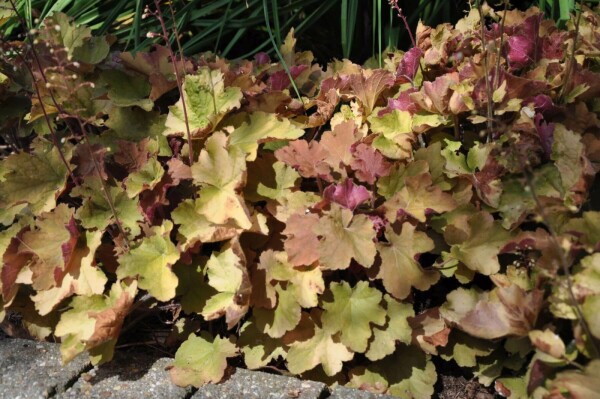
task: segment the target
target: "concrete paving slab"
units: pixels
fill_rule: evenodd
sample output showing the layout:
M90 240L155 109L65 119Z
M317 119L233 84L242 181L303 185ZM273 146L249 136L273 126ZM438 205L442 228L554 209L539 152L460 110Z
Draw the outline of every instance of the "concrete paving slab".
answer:
M96 399L176 399L191 396L191 390L178 387L172 383L165 368L172 363L172 359L166 358L158 358L149 354L126 352L117 352L113 361L101 366L95 367L82 375L74 385L65 392L56 397L62 399L79 399L83 398Z
M64 391L89 365L86 358L82 357L76 359L67 365L62 365L58 344L20 339L0 339L0 399L28 399L47 398Z
M387 395L377 394L369 392L356 389L339 386L332 390L331 394L326 399L399 399L393 396Z
M327 396L328 392L325 384L319 382L307 381L303 381L295 378L242 369L236 369L229 379L219 384L209 384L199 389L192 397L192 399L297 399L318 399Z

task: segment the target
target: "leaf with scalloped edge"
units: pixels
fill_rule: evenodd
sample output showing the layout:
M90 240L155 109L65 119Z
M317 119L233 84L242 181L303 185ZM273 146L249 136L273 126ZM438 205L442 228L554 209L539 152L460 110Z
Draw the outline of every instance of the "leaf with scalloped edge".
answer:
M218 292L208 299L201 313L208 320L212 320L225 315L226 321L230 327L236 323L247 311L248 305L239 299L240 290L246 286L247 277L245 274L245 260L240 257L233 246L229 246L219 253L213 253L208 261L206 266L207 270L208 284Z
M137 293L137 285L134 281L131 285L116 282L112 285L109 296L98 295L88 296L77 296L72 299L69 305L70 309L63 313L59 322L56 326L55 335L62 337L60 352L64 363L68 362L86 349L90 351L90 356L93 364L103 363L111 360L114 348L124 319Z
M372 324L381 326L385 323L386 315L385 309L380 304L382 297L381 292L369 286L368 282L360 281L357 285L351 288L347 282L329 284L329 289L333 296L333 302L324 302L322 306L324 310L322 317L323 329L332 334L339 333L341 342L355 352L365 352L369 340L372 335Z
M345 345L341 343L328 331L315 325L314 330L314 335L306 341L296 341L291 344L287 357L287 367L289 371L295 374L300 374L321 365L328 376L333 376L342 370L343 362L349 361L353 359L354 355Z
M467 223L458 227L452 224L446 227L444 235L448 244L452 245L450 252L452 258L459 260L470 269L479 273L486 275L490 275L496 273L500 270L500 264L498 260L498 256L500 249L506 245L512 236L511 233L503 228L500 222L494 220L492 215L483 211L475 214L468 218Z
M458 328L476 337L488 339L493 339L509 335L525 336L533 329L543 302L543 295L541 291L536 289L527 292L515 284L506 287L498 287L491 291L481 291L474 289L459 288L447 294L447 300L440 309L442 316Z
M479 357L489 356L498 345L492 341L474 337L455 328L450 334L448 344L442 348L438 348L438 351L443 359L447 361L453 360L461 367L476 367Z
M344 165L350 165L352 161L352 155L351 148L353 144L359 140L360 134L354 121L347 121L337 125L330 131L323 133L320 143L321 147L326 150L327 155L324 161L334 170L344 174Z
M8 208L24 203L28 204L32 212L36 214L49 211L56 206L56 199L64 189L68 173L65 165L61 160L58 150L50 144L39 140L34 145L32 151L28 152L23 151L11 155L2 161L3 175L0 181L0 208ZM68 162L71 157L71 149L62 147L63 154Z
M161 180L165 171L159 161L155 158L150 158L140 169L130 174L127 178L125 182L129 198L133 198L143 191L153 189Z
M119 257L119 267L117 270L117 277L120 279L137 276L140 288L146 290L153 296L160 301L166 301L172 299L175 295L175 291L178 284L178 279L171 269L171 267L179 258L180 254L176 247L169 239L169 234L173 226L171 222L165 221L161 227L156 227L152 228L154 236L144 237L139 245Z
M116 107L126 107L137 106L146 111L151 111L155 103L148 98L151 88L151 86L144 76L134 73L127 73L123 71L115 69L106 69L101 72L99 80L106 88L108 97Z
M276 187L274 188L268 187L259 182L257 189L257 193L265 197L278 201L288 196L292 191L291 189L295 187L295 183L301 176L291 167L280 161L273 163L273 168L275 172L275 177Z
M319 259L319 252L316 250L319 244L318 236L313 231L315 227L319 222L319 217L315 214L310 213L306 214L296 214L289 216L285 229L282 233L287 237L284 243L284 247L287 254L289 262L294 266L309 265L313 263Z
M318 306L318 295L322 294L324 290L324 282L321 268L316 265L300 268L296 268L289 262L287 252L279 251L266 250L261 254L259 263L257 267L258 270L265 270L266 292L266 296L269 300L272 307L275 303L276 289L274 285L277 281L284 282L288 282L287 287L287 291L291 292L300 306L307 308Z
M276 294L277 303L274 309L269 309L257 308L253 310L258 328L273 338L280 338L287 332L292 330L297 326L300 321L301 315L301 307L293 291L289 286L286 290L282 286L278 285L273 288Z
M245 322L240 331L238 343L244 356L244 360L246 365L249 369L254 370L267 366L272 360L286 357L286 352L279 339L275 339L264 333L257 328L255 321L250 320Z
M400 344L394 354L372 363L365 367L361 366L351 369L349 386L377 392L382 392L402 398L413 399L430 399L434 393L434 386L437 379L436 369L428 354L424 353L417 347Z
M368 351L365 354L368 359L372 361L377 361L391 354L395 351L397 341L407 344L411 344L412 334L412 329L408 322L408 318L414 316L415 314L412 304L401 302L387 294L384 297L386 305L387 320L385 326L373 326L373 338L369 343Z
M199 211L203 210L197 200L186 199L175 208L171 214L173 222L179 225L178 234L178 240L182 250L186 250L192 247L199 242L207 243L224 241L239 235L242 231L235 221L231 220L223 224L217 224L210 221Z
M328 181L331 181L330 168L325 161L328 157L329 153L318 141L295 140L288 143L288 145L275 151L275 155L279 161L283 162L297 170L301 176L308 178L313 177L319 177Z
M555 161L556 166L559 170L563 189L568 192L580 178L583 170L582 160L581 158L584 152L584 145L581 141L581 136L565 127L564 125L557 123L554 130L553 138L551 159Z
M333 203L330 211L325 214L314 228L315 233L321 237L318 248L320 263L324 269L335 270L348 268L353 258L362 266L368 268L373 264L376 252L374 241L375 233L372 222L366 215L354 215L351 211Z
M427 215L432 212L441 213L450 211L456 208L457 204L450 194L444 192L437 186L433 185L431 176L428 172L424 174L405 178L406 185L390 199L384 203L387 218L391 221L395 221L399 215L406 213L421 222L425 222Z
M194 182L201 186L196 206L198 212L211 222L217 224L225 224L231 219L241 228L246 229L250 228L251 224L248 211L243 200L236 191L243 184L244 174L246 167L245 154L238 148L227 145L227 137L221 132L217 132L207 139L204 149L200 153L198 161L191 168Z
M31 297L39 314L43 316L48 314L67 297L74 294L86 296L97 295L101 295L104 291L108 279L102 270L94 265L94 258L95 252L101 243L102 232L96 231L95 232L85 231L81 240L77 234L77 239L73 244L65 269L66 274L62 277L58 286L45 290L38 290L36 294ZM67 253L65 250L66 246L62 244L63 256Z
M249 115L248 119L245 121L230 134L229 141L230 146L237 146L247 154L246 161L252 161L256 159L258 145L268 140L290 140L297 139L304 134L304 130L292 124L289 119L281 119L275 114L258 111Z
M185 116L183 110L183 103L181 99L174 105L169 107L169 113L165 124L166 128L164 134L183 134L187 141L185 120L187 120L192 135L196 135L200 131L210 127L214 128L229 111L240 107L240 101L243 97L240 87L225 87L224 74L219 70L212 70L208 67L200 67L195 75L187 74L183 83L184 100L186 105L187 119Z
M111 224L116 223L116 220L102 188L102 184L98 177L88 177L82 185L74 188L71 192L73 196L83 198L83 205L77 209L75 216L81 223L84 228L89 229L96 229L103 231ZM128 197L127 193L119 187L111 186L105 183L120 222L124 229L129 231L132 236L137 236L141 231L139 223L145 219L139 210L137 201Z
M385 235L389 243L379 243L377 247L381 258L381 265L377 278L381 279L386 290L396 298L403 299L409 295L413 286L422 291L428 289L439 280L440 274L434 270L423 270L416 258L421 254L430 251L434 248L434 243L424 232L416 231L416 227L409 223L403 223L400 235L396 234L390 226L386 227Z
M172 380L175 384L184 387L191 385L199 388L208 383L217 383L223 378L225 370L227 366L227 358L233 357L237 356L238 352L236 345L231 338L216 337L212 339L209 334L202 334L199 336L192 334L179 348L176 352L174 362L169 368L169 373Z
M64 204L60 204L51 212L41 214L36 223L36 229L24 233L19 248L19 252L26 253L33 255L32 262L28 265L32 272L32 286L37 290L46 290L59 284L63 277L67 272L69 258L73 249L72 238L76 243L79 233L75 228L71 230L67 227L73 222L73 209Z
M364 113L367 116L371 114L380 95L385 89L392 86L395 80L393 74L383 69L369 70L363 69L360 73L350 75L348 79L350 87L353 93L360 101L363 107Z

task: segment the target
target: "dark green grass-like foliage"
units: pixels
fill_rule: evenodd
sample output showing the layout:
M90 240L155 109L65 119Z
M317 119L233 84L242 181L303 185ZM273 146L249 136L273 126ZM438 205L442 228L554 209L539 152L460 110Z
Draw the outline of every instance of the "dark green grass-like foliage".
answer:
M313 51L318 59L349 58L360 62L372 56L377 56L384 48L407 48L411 45L405 29L385 0L208 0L175 0L171 3L174 9L177 29L181 36L184 53L190 55L206 51L211 51L228 58L244 58L261 51L273 53L274 49L267 26L271 26L271 33L277 45L281 44L282 38L293 26L302 48ZM156 39L146 37L146 32L157 32L160 24L153 18L143 18L145 5L152 5L152 0L16 0L17 6L31 29L47 16L55 12L64 12L75 19L76 23L89 26L95 34L113 34L123 50L135 51L147 49ZM456 22L470 6L466 0L409 0L399 2L413 30L419 20L431 26L444 22ZM536 5L557 21L566 21L573 10L573 0L533 0L514 5L525 6ZM18 20L5 23L2 30L8 35L16 33Z

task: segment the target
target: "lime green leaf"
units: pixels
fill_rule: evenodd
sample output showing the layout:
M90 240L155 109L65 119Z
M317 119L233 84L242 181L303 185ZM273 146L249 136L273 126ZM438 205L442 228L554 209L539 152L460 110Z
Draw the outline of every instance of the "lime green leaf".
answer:
M353 257L363 267L370 267L374 261L376 250L374 242L375 234L372 221L366 215L353 215L352 211L332 203L331 210L321 219L319 224L314 227L314 231L321 237L318 248L321 265L326 269L336 270L348 268Z
M333 337L330 332L315 326L315 331L313 336L308 340L292 343L288 352L287 359L287 366L289 371L295 374L300 374L317 366L321 365L328 376L332 376L341 371L343 362L352 360L354 355L348 348Z
M587 322L590 329L591 334L595 336L596 338L600 338L600 295L589 295L585 300L582 306L582 311L583 315Z
M258 329L255 322L250 320L245 323L241 329L238 344L241 348L244 358L247 367L252 370L267 366L273 360L286 357L286 351L281 344L280 340L272 338Z
M186 250L194 245L198 242L206 243L224 241L239 235L242 231L234 221L229 221L224 224L216 224L209 221L201 212L205 209L198 200L195 201L188 199L179 204L177 208L171 213L172 219L174 223L180 225L178 233L181 239L180 245L182 250Z
M225 87L224 76L220 70L212 70L207 67L201 67L195 75L186 75L183 87L187 113L187 119L192 134L197 131L205 129L210 126L214 128L226 113L240 106L240 101L243 95L239 87ZM185 117L181 98L175 105L168 107L170 111L166 121L166 134L186 132Z
M115 106L122 107L138 106L146 111L151 111L154 105L153 101L148 98L151 87L147 80L147 78L141 75L131 75L116 69L106 69L100 75L100 81L108 88L108 98L113 102Z
M442 156L446 159L446 163L445 167L446 173L449 177L454 177L467 174L471 174L483 169L486 163L490 153L493 148L492 145L486 145L479 143L475 143L475 145L469 149L466 158L463 153L460 153L461 144L460 142L452 141L445 139L446 146L442 151Z
M172 381L176 384L183 387L191 385L198 387L208 383L217 383L223 378L225 370L227 366L227 358L234 357L238 354L238 349L231 339L217 337L213 340L208 336L203 336L191 335L180 347L176 353L174 362L169 370Z
M205 306L208 299L217 292L214 288L209 285L205 277L205 268L195 262L189 265L178 263L172 268L177 277L179 282L176 289L176 295L181 297L181 301L182 309L187 313L200 313ZM201 258L205 264L207 258Z
M229 145L233 146L237 146L247 154L246 160L253 161L256 159L258 145L270 139L289 140L297 139L304 134L304 130L292 125L289 119L279 119L276 114L261 112L250 113L249 121L245 121L231 133Z
M407 177L405 181L406 185L389 200L384 205L386 212L386 217L391 221L397 220L399 212L407 213L416 219L421 222L425 222L427 214L433 211L439 213L450 211L456 208L457 204L450 194L443 192L439 187L432 184L431 174L427 173L417 176Z
M92 37L91 30L89 27L83 26L77 26L65 13L55 13L44 22L46 26L51 27L58 26L58 28L42 30L41 32L43 36L48 36L43 38L52 42L63 45L67 49L68 55L73 55L75 49L82 46L86 40Z
M73 196L83 198L83 204L75 213L76 218L81 221L82 226L88 229L96 229L104 231L108 225L116 223L112 210L103 190L101 181L96 177L88 177L82 186L76 187L71 191ZM121 188L107 185L108 192L110 196L120 222L124 228L129 230L132 236L137 236L141 231L139 224L137 223L145 220L139 209L137 201L128 197L126 192Z
M382 177L377 181L378 193L382 195L387 199L390 199L393 195L401 190L406 185L406 178L424 174L428 172L428 166L426 162L422 161L414 161L416 162L411 162L406 165L402 164L398 164L397 166L393 167L391 173L387 176Z
M216 224L225 224L230 219L234 220L240 228L247 229L251 227L251 222L248 216L248 212L242 199L235 191L243 184L243 174L246 169L245 156L239 148L228 146L226 137L221 131L212 135L205 143L205 147L201 152L198 161L192 167L192 175L195 183L201 185L200 195L198 201L198 211L210 221Z
M357 388L367 389L388 388L386 393L401 398L430 399L434 393L434 387L437 377L435 366L430 360L430 356L426 354L417 347L400 345L394 354L371 364L366 367L357 367L351 370L351 377L349 386Z
M277 305L273 311L260 308L254 309L257 325L261 328L263 332L274 338L280 338L288 331L292 330L297 326L300 321L301 315L301 308L292 289L284 289L278 285L274 288L277 294Z
M166 138L162 133L166 119L166 115L162 115L157 111L147 112L140 108L136 107L112 107L109 113L109 118L104 124L111 129L106 131L99 137L92 137L89 139L100 141L106 147L114 151L118 148L118 140L124 140L134 142L139 142L146 138L150 138L159 142L159 156L171 156L172 152Z
M218 292L207 300L206 304L202 311L202 315L208 320L216 319L225 314L228 325L235 324L245 313L248 305L238 304L239 301L237 297L245 276L243 270L243 260L234 252L233 248L230 247L225 250L217 254L213 253L207 263L208 284Z
M169 233L172 226L169 222L165 222L167 226L165 235L161 235L157 232L152 236L143 238L140 245L119 257L119 267L117 270L117 277L120 279L138 276L139 287L146 290L157 299L161 301L166 301L171 299L175 296L175 292L178 282L177 276L171 271L171 266L178 260L180 255L178 250L169 239Z
M415 136L411 134L402 134L396 136L392 139L387 138L383 135L379 135L372 141L372 147L380 151L385 157L392 159L398 159L398 160L411 158L413 149L413 144L415 140Z
M374 133L381 133L386 138L392 140L397 136L403 134L412 134L412 119L411 115L408 111L392 110L392 112L387 113L382 116L377 116L376 114L372 114L368 119L370 123L371 129Z
M562 231L565 232L574 232L580 235L581 242L585 244L588 251L591 252L598 247L598 243L600 243L600 212L596 211L589 211L583 213L581 218L574 218L570 220L563 226Z
M407 319L416 315L411 304L407 303L403 303L386 294L384 298L387 305L387 323L383 326L373 328L373 338L366 353L367 358L372 361L380 360L394 352L396 348L396 342L399 341L405 344L410 344L412 337L412 330Z
M77 296L72 299L69 305L70 309L62 314L60 320L55 329L55 335L62 337L61 352L63 362L68 362L86 349L90 350L91 359L93 364L103 363L111 360L114 348L122 325L137 292L137 285L135 282L128 286L122 283L113 283L109 296L95 295L87 297L83 296Z
M378 244L378 248L382 262L377 278L381 279L386 290L396 298L403 299L409 295L412 287L422 290L426 290L436 283L440 277L438 272L433 270L424 271L415 258L419 254L427 252L434 248L434 243L424 232L416 231L416 227L409 223L403 223L400 235L396 234L391 227L386 228L385 234L389 244Z
M496 273L500 270L500 265L498 259L498 254L501 248L505 246L508 241L512 236L510 232L504 229L498 221L495 221L491 214L484 212L479 212L468 219L467 225L462 228L458 228L452 225L446 227L445 236L448 243L452 244L451 251L451 256L456 259L462 262L470 269L485 275L490 275Z
M295 182L301 176L293 168L280 161L278 161L273 164L273 168L275 171L275 176L276 188L271 188L267 187L261 183L258 184L257 191L262 196L282 202L291 192L291 188L295 188Z
M143 191L149 189L153 189L161 180L165 171L159 161L155 158L150 158L142 167L142 168L134 172L128 176L125 183L127 188L127 193L129 198L133 198Z
M330 284L330 289L333 295L333 302L324 302L322 306L324 310L322 317L323 329L332 334L340 332L341 342L346 346L356 352L364 352L367 348L367 343L372 334L371 323L381 326L385 323L386 312L380 305L382 295L377 289L369 287L368 281L361 281L352 289L347 282Z
M18 204L27 203L34 214L49 211L56 206L56 198L64 189L68 172L66 167L61 159L57 148L48 143L38 141L30 153L23 151L11 155L2 161L3 177L0 183L0 208L9 208ZM71 149L61 148L67 161L71 159Z
M455 329L450 333L449 342L444 348L438 348L440 355L443 359L448 361L453 360L461 367L475 367L478 361L477 357L484 357L491 354L497 345L492 341L482 339L473 337L472 336Z
M81 46L74 48L73 55L76 60L90 64L97 64L104 60L108 55L110 49L110 45L104 36L96 36L88 38Z

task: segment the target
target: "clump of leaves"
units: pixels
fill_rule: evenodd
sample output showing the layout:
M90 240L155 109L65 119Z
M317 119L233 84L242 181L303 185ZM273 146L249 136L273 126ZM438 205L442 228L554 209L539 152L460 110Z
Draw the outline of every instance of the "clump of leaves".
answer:
M598 52L600 48L600 17L587 8L562 31L537 10L497 12L483 5L452 26L418 27L413 50L388 54L383 69L371 69L342 60L321 68L309 52L296 52L293 32L280 49L290 72L264 54L236 63L205 54L182 60L160 45L147 53L110 53L111 37L93 37L87 28L74 25L64 14L55 14L24 42L3 42L0 88L2 138L11 150L0 161L0 319L19 311L25 328L38 339L60 339L64 362L87 350L95 364L111 360L116 345L138 323L160 313L168 332L153 338L177 353L170 373L176 384L197 386L221 380L231 358L251 369L273 368L306 377L409 398L431 398L439 368L458 367L506 397L582 397L597 390L600 289L600 211L589 197L600 163ZM290 95L292 80L302 96Z

